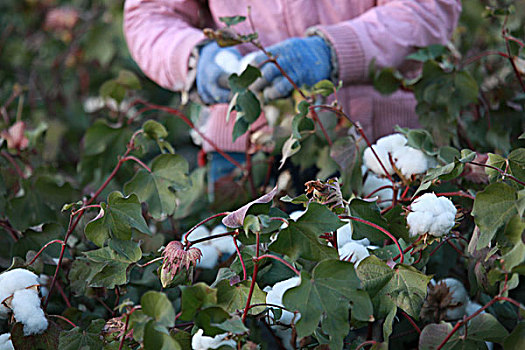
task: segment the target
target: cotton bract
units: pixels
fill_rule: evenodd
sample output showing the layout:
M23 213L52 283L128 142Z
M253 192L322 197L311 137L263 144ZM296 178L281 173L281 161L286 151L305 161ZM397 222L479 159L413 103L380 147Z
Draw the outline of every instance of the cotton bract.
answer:
M386 170L384 170L370 147L366 148L363 156L364 164L372 171L378 175L382 176L386 176L385 171L390 175L394 174L395 172L390 159L391 157L396 168L400 171L402 175L408 178L415 174L420 174L426 172L433 163L430 157L426 156L423 152L419 150L406 145L408 140L401 134L393 134L379 139L372 147Z
M438 197L432 193L426 193L414 201L410 207L411 212L407 216L407 223L410 229L409 232L411 237L419 235L429 234L436 237L441 237L451 230L455 223L455 217L457 210L449 199L444 197Z
M237 343L232 339L225 339L228 335L228 333L219 334L214 337L205 336L203 335L204 331L200 329L192 336L192 350L201 350L216 349L222 346L229 346L235 348Z

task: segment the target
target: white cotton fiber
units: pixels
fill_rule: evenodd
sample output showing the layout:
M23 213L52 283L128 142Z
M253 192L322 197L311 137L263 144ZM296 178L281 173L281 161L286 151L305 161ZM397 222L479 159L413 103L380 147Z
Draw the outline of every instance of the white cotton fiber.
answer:
M392 134L378 140L372 147L381 161L385 168L387 173L391 175L395 172L391 163L391 159L395 166L401 173L404 177L409 178L415 174L421 174L426 172L430 166L433 166L434 162L432 159L419 150L406 145L407 140L402 134ZM371 171L380 176L386 176L385 172L370 147L365 149L363 156L364 163Z
M220 252L225 255L230 255L236 252L236 249L231 236L226 236L214 239L209 242ZM210 236L218 235L219 234L228 232L228 229L223 225L217 225L211 232Z
M193 231L189 234L188 239L189 241L193 241L210 236L210 231L204 226L199 226Z
M365 197L369 195L378 189L385 186L392 186L392 182L388 179L379 177L373 173L369 172L363 185L362 192ZM376 198L378 199L377 203L380 208L385 208L391 205L393 197L393 192L392 188L385 188L374 193L370 198Z
M219 257L219 251L212 245L206 244L208 245L196 245L193 247L199 247L197 248L201 250L202 256L200 260L197 264L196 266L199 268L210 269L214 268L217 264Z
M283 302L283 296L286 291L292 288L299 286L301 281L299 277L292 277L292 278L278 282L270 290L269 288L266 297L266 303L280 306L284 307ZM294 316L294 313L283 309L279 321L284 324L290 324ZM298 317L294 320L297 321Z
M355 264L356 268L361 261L370 255L368 249L364 246L356 242L347 242L343 247L338 250L339 254L340 260L349 261Z
M216 349L222 346L228 346L236 348L236 344L235 340L231 339L225 339L228 335L228 333L219 334L213 337L205 336L203 335L204 331L200 329L192 336L192 350L201 350Z
M0 274L0 318L6 318L10 310L6 307L1 304L4 300L12 296L15 291L20 289L24 289L27 287L39 284L38 276L28 270L17 268Z
M411 237L428 233L429 234L436 237L440 237L449 232L455 224L455 217L457 210L449 199L444 197L438 197L432 193L426 193L414 201L410 207L411 212L407 216L407 223L410 229L409 231Z
M0 335L0 350L14 350L14 348L12 342L10 338L10 333L5 333Z
M409 178L414 174L418 174L425 173L428 169L428 165L427 156L421 151L417 149L407 146L403 146L394 150L392 156L395 164L398 169L402 173L404 177Z
M41 301L36 290L30 289L22 289L14 292L12 303L12 307L15 319L24 324L24 335L39 334L46 330L48 326L48 322L40 305Z
M339 249L345 245L346 243L353 242L357 243L366 247L366 246L370 245L370 241L366 238L365 238L358 240L354 240L352 237L353 232L351 223L349 222L337 230L337 239L338 249Z

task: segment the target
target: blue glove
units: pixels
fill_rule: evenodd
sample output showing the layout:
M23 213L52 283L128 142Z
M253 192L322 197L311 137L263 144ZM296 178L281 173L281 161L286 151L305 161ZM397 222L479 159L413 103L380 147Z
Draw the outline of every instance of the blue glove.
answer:
M196 80L197 90L202 100L208 104L224 103L229 102L231 92L228 83L228 76L233 72L226 66L237 66L242 56L235 48L230 47L226 48L220 48L216 42L210 42L201 49L199 59L197 65L197 71ZM230 60L236 62L221 62L225 60ZM219 63L217 59L218 54L220 57Z
M311 86L324 79L329 79L332 71L331 58L331 51L327 43L320 36L313 36L304 38L291 38L274 45L267 48L267 51L277 58L277 61L282 68L299 87L306 85ZM262 91L266 100L272 100L288 96L292 92L293 87L289 81L284 77L273 63L267 62L261 68L262 77L252 85L252 89L256 91ZM263 52L256 55L251 64L257 66L267 60L267 56Z

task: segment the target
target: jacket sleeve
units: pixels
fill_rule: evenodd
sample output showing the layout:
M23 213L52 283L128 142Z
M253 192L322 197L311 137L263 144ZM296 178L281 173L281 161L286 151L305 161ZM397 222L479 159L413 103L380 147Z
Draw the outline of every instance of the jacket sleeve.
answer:
M162 87L172 90L182 90L186 88L188 80L192 80L188 75L188 64L193 48L206 38L200 29L209 22L208 9L201 6L202 0L126 0L124 8L124 33L131 55L145 74Z
M370 63L374 58L377 67L382 68L392 66L400 68L408 54L414 52L417 48L433 44L445 44L450 37L457 23L461 9L461 0L392 0L390 1L379 1L380 5L370 9L356 18L331 25L322 25L315 28L331 42L336 51L339 74L338 78L347 83L362 83L368 81L368 68Z

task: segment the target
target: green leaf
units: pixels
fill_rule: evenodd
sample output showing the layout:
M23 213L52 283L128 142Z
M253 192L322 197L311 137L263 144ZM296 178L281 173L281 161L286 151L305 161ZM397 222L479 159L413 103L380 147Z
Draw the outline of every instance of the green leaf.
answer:
M147 291L141 298L141 304L143 312L154 319L160 324L166 327L173 327L175 324L175 312L171 303L165 294L160 292L152 291Z
M503 346L504 344L504 349L509 350L520 350L525 348L525 322L523 321L516 326L512 332L504 341Z
M225 24L229 27L245 21L247 17L243 16L230 16L228 17L219 17L219 21L223 22Z
M167 330L163 329L159 324L154 321L149 321L146 325L144 331L144 350L181 350L179 343L172 337L170 335Z
M243 135L248 129L250 125L243 117L240 117L240 114L238 114L234 126L232 133L232 139L233 143L239 137Z
M217 290L208 286L201 282L191 286L181 286L182 296L182 313L180 317L181 320L192 320L196 313L201 309L205 307L210 306L216 305L217 301Z
M462 105L467 105L467 104L476 102L478 97L479 89L478 85L475 79L466 71L460 71L456 73L454 80L456 96L462 100Z
M245 281L231 286L229 280L225 279L217 283L217 305L222 306L227 312L234 313L238 310L243 310L246 305L250 288L251 281ZM265 303L266 295L255 283L255 285L252 297L252 304ZM260 306L249 309L249 314L256 314L265 310L265 306Z
M394 70L391 68L384 68L378 73L373 82L374 88L382 94L388 95L391 94L397 90L401 84L401 81Z
M423 274L413 267L404 265L398 264L392 269L384 262L374 256L370 256L361 262L357 269L357 273L364 286L365 290L369 293L372 299L384 299L384 301L392 300L397 306L405 311L411 316L417 319L422 305L427 293L427 286L432 277Z
M356 274L352 263L331 259L320 262L314 269L311 276L303 270L301 274L301 284L297 287L290 289L284 294L283 303L290 310L297 310L302 314L296 326L297 332L299 338L313 334L321 319L323 332L330 336L330 349L342 349L343 339L349 332L349 313L350 301L360 287L360 282Z
M332 212L327 207L317 203L311 203L308 207L307 211L295 222L290 220L288 227L280 231L278 235L277 240L270 245L270 249L278 253L285 254L294 260L301 258L316 261L320 261L327 258L337 258L336 250L321 243L318 236L324 233L334 231L345 224Z
M248 65L244 71L239 75L235 73L229 76L228 82L233 93L240 92L245 92L248 87L258 78L261 77L261 73L259 69L253 66Z
M467 339L483 341L488 341L492 342L501 343L505 337L509 334L503 325L492 315L488 313L483 313L475 317L469 322L468 326Z
M301 149L301 145L297 139L292 135L285 142L282 147L281 151L282 153L282 157L281 157L279 169L281 169L284 165L287 159L297 153Z
M351 215L371 222L380 226L386 229L388 229L386 220L381 216L379 208L375 202L370 202L357 198L351 200L349 207ZM376 243L381 242L385 239L386 235L374 227L355 221L351 222L353 229L353 239L360 239L367 238L372 242Z
M313 86L313 90L312 93L315 94L320 94L325 97L327 97L334 93L335 86L334 85L330 80L324 80L320 81Z
M477 193L472 212L476 223L480 229L480 235L477 247L478 250L487 246L501 226L506 225L509 220L515 215L520 214L519 209L516 190L512 187L504 183L494 183L487 186L484 190Z
M236 108L237 112L242 114L243 119L250 124L256 121L259 116L260 116L261 112L261 108L260 103L256 96L251 91L247 90L247 91L240 92L237 98Z
M215 326L227 332L240 335L241 334L247 333L249 330L243 323L240 317L236 316L233 317L221 323L217 324L212 324Z
M101 213L86 225L85 230L86 237L98 246L102 247L107 239L111 237L123 240L127 240L131 239L132 227L143 233L150 234L149 229L142 215L142 210L137 195L133 194L125 197L119 192L114 191L108 197L108 204L101 203Z
M156 121L152 120L147 120L144 124L143 122L142 128L144 131L145 135L152 139L157 140L165 138L169 135L166 129L163 125Z
M129 89L137 90L141 88L141 85L139 80L137 76L132 72L128 70L120 70L120 71L117 78L116 77L116 82L126 88Z
M90 326L85 330L76 327L68 331L64 331L60 333L58 348L60 350L97 349L101 349L103 347L103 343L101 339L100 334L105 323L105 321L101 319L97 319L92 321Z
M178 155L168 154L163 154L156 157L153 161L151 167L151 173L142 168L124 187L125 193L129 194L133 193L137 195L140 201L148 203L148 211L155 219L159 220L174 213L177 201L175 190L184 190L189 186L188 169L188 163L184 158Z
M520 148L512 151L508 156L509 165L510 171L514 176L520 180L525 181L525 148Z

